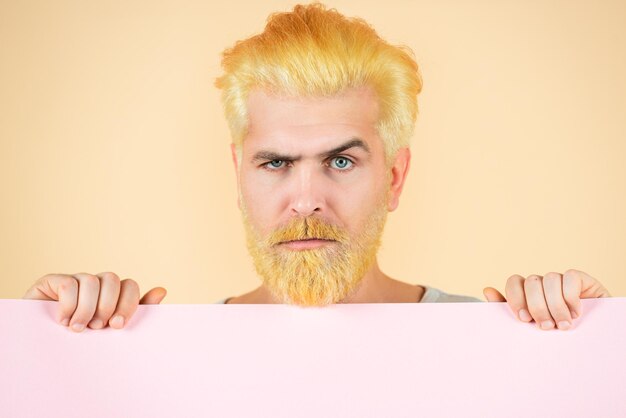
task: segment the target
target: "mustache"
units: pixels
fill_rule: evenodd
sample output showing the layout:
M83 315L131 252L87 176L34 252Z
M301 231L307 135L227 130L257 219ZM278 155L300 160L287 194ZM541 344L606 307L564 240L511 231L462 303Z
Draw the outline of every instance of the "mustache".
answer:
M291 219L288 224L272 232L267 239L267 244L271 246L284 242L298 240L313 239L332 240L342 242L346 241L348 237L347 231L335 225L326 222L319 218L314 217L300 218Z

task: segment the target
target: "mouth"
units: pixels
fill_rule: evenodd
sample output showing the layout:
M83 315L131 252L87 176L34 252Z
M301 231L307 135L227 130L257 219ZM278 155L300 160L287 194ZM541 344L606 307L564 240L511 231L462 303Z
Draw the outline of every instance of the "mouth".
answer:
M332 243L337 241L333 240L316 238L310 238L308 239L299 240L285 241L280 243L279 246L284 246L288 248L298 250L316 248L331 244Z

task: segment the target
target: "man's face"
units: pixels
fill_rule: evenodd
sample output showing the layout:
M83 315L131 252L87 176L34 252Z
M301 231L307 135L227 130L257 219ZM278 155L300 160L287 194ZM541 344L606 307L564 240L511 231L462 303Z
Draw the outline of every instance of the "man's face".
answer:
M390 171L385 167L384 149L375 127L378 116L378 103L371 89L352 89L332 98L286 98L269 95L260 90L252 91L248 103L249 120L248 135L244 138L241 162L234 161L238 167L239 197L247 238L247 244L257 271L272 294L283 303L311 306L337 303L356 290L361 279L374 262L388 210Z

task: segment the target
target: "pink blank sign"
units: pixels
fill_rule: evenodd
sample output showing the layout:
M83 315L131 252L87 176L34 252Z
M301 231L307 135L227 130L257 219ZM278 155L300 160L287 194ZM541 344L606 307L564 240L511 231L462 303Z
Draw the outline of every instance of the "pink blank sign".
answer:
M104 329L74 333L54 321L57 302L22 300L0 300L0 417L351 417L626 417L626 298L583 299L583 316L575 321L573 329L544 331L515 319L505 303L340 304L322 308L303 308L286 305L142 305L124 330Z

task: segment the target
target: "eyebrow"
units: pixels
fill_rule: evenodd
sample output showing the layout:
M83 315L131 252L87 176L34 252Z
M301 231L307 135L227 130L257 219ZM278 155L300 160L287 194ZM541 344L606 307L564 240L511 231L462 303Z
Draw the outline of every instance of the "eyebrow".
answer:
M328 151L318 154L318 157L327 158L341 153L346 150L354 147L358 147L364 150L367 154L371 153L367 144L359 138L353 138L343 144ZM297 161L301 159L302 155L292 156L269 150L262 150L254 154L252 161L253 163L258 161L265 160L274 161L272 160L289 161Z

